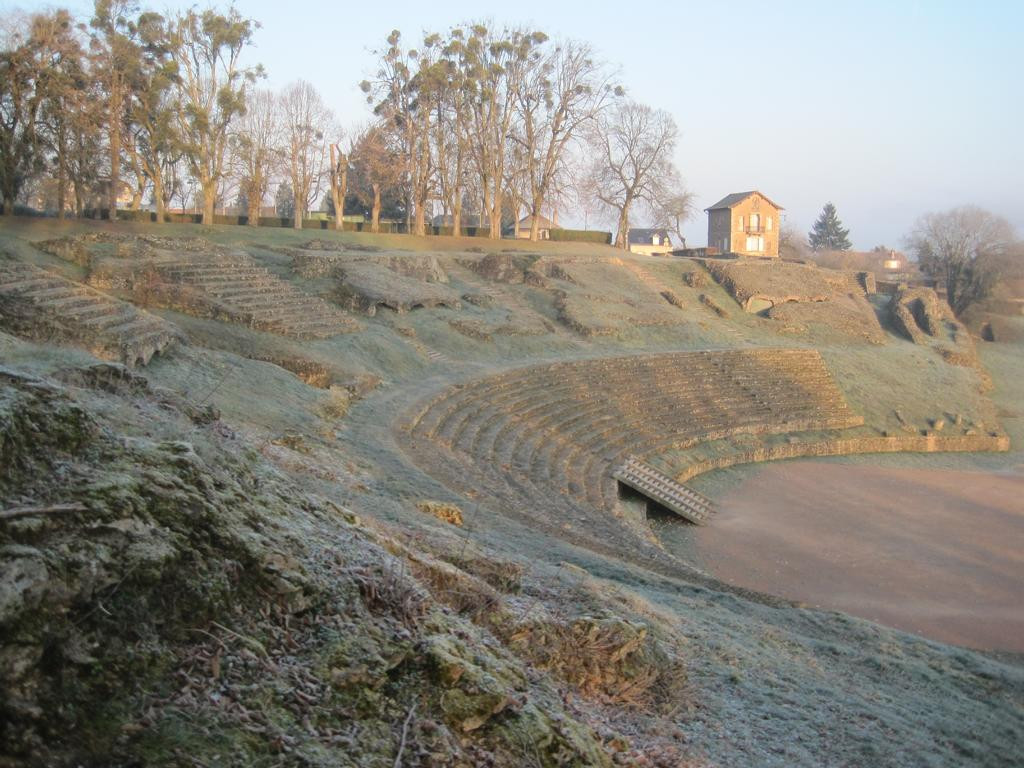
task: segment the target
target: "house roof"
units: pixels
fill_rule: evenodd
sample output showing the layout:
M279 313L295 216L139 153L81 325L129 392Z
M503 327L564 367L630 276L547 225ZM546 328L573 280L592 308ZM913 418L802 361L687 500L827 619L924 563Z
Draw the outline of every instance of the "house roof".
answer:
M653 244L653 239L654 235L659 235L662 240L670 239L670 233L665 228L630 228L628 234L628 242L631 244Z
M722 209L731 209L750 196L756 194L760 195L772 205L780 211L785 209L757 190L745 191L747 192L731 193L723 198L715 204L705 209L707 211Z
M557 225L548 218L542 215L537 216L540 229L552 229L557 228ZM532 214L524 217L518 222L520 227L532 227L533 218Z

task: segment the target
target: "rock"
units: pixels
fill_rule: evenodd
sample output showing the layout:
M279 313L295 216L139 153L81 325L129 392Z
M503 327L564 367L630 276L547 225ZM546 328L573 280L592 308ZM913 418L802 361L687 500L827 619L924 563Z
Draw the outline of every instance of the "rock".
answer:
M937 418L932 420L931 424L933 429L937 432L941 431L945 428L946 424L945 420L941 418Z
M8 623L25 610L34 608L40 603L46 594L50 579L50 575L40 552L29 547L20 547L8 546L0 550L0 625Z

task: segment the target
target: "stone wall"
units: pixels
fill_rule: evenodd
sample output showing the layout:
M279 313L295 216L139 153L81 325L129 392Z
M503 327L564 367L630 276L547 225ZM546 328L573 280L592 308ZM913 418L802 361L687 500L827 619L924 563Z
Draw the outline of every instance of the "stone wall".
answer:
M675 475L675 480L681 483L713 470L744 464L788 459L875 453L991 452L1006 452L1010 446L1009 438L1004 435L983 435L941 436L935 435L919 436L864 437L827 440L759 447L725 456L694 462Z

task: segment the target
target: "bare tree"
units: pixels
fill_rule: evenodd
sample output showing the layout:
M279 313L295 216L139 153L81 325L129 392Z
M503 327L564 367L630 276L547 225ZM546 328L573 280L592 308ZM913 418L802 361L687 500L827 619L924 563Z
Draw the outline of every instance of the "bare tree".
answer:
M284 164L290 179L295 199L294 227L301 230L303 218L312 203L318 198L325 168L327 145L325 132L333 120L333 114L324 104L317 90L308 82L300 80L287 87L282 93L280 99L283 139Z
M658 201L652 208L652 223L654 227L666 229L674 233L680 246L685 247L685 237L683 233L683 224L693 216L693 194L680 187L675 190L667 190L666 196Z
M331 199L335 213L335 230L344 231L344 206L348 191L348 181L350 166L350 151L344 151L340 141L330 142L329 180ZM335 132L340 135L340 131Z
M907 247L916 257L922 272L945 283L948 304L958 317L972 305L985 299L990 295L999 275L999 264L1012 248L1015 240L1013 228L1005 219L975 206L963 206L939 213L928 213L919 218L907 239Z
M193 8L175 18L171 30L174 58L179 70L179 107L176 112L184 154L192 173L201 187L204 225L212 225L219 187L224 176L227 145L232 120L245 112L246 92L262 73L262 67L242 67L240 61L242 52L251 41L257 23L243 17L232 7L225 16L210 9L200 12Z
M249 226L258 226L262 204L268 193L271 180L278 162L281 143L281 130L277 99L272 92L265 90L255 90L250 94L245 115L237 122L231 140L232 154L239 179L240 190L247 203L247 222Z
M175 87L178 82L177 67L171 56L171 39L167 22L161 15L151 12L143 12L134 26L141 60L131 71L126 96L126 130L120 135L137 182L132 201L132 209L138 209L148 180L151 185L158 222L164 222L167 206L177 187L177 169L182 157L182 146L179 133Z
M794 227L788 224L780 224L779 233L779 254L784 258L799 260L804 260L809 256L810 248L805 235L800 232Z
M421 50L403 48L400 31L393 30L387 40L388 46L385 50L377 52L379 65L374 80L363 80L360 85L369 103L374 105L374 114L384 121L388 131L398 138L407 199L414 205L406 208L407 223L415 234L425 235L426 210L430 195L434 170L430 139L432 91L437 85L433 66L440 48L440 38L436 35L426 35Z
M92 41L95 72L104 85L105 119L109 158L109 173L106 205L111 218L116 218L117 201L121 191L121 158L123 149L126 114L129 107L132 81L137 78L137 68L143 64L143 56L138 44L134 19L139 7L131 0L95 0L94 11L90 24L94 31Z
M631 101L626 101L603 113L590 132L589 140L594 157L586 178L586 187L617 217L616 247L627 249L631 211L636 203L644 203L655 209L681 186L672 158L678 136L678 129L673 119L667 112Z
M571 41L555 47L530 65L515 86L515 102L518 118L515 139L522 145L527 196L526 202L532 217L530 240L539 240L540 217L566 168L567 149L578 136L581 128L593 120L609 102L611 96L621 94L621 89L613 86L601 63L596 60L589 45Z

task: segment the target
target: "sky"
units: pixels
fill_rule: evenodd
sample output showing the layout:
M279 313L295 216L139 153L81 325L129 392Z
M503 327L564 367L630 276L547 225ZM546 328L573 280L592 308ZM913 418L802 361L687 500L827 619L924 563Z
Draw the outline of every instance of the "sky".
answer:
M690 246L706 244L708 223L702 210L730 192L758 189L785 209L784 223L805 234L826 202L833 201L856 249L899 246L919 215L971 203L1006 217L1024 235L1023 47L1024 3L1020 0L948 0L839 3L782 1L774 2L578 2L522 0L507 5L476 2L288 3L277 0L246 0L235 3L241 13L262 23L249 59L266 66L268 87L277 88L302 77L314 84L344 124L357 125L370 114L357 84L374 71L373 50L382 46L390 30L399 29L410 43L425 31L443 31L455 24L478 19L535 26L554 38L586 40L616 69L631 98L670 112L682 132L675 159L698 210L684 229ZM0 2L0 12L65 7L86 18L93 4L88 0L40 4ZM156 0L148 6L161 11L192 3Z

